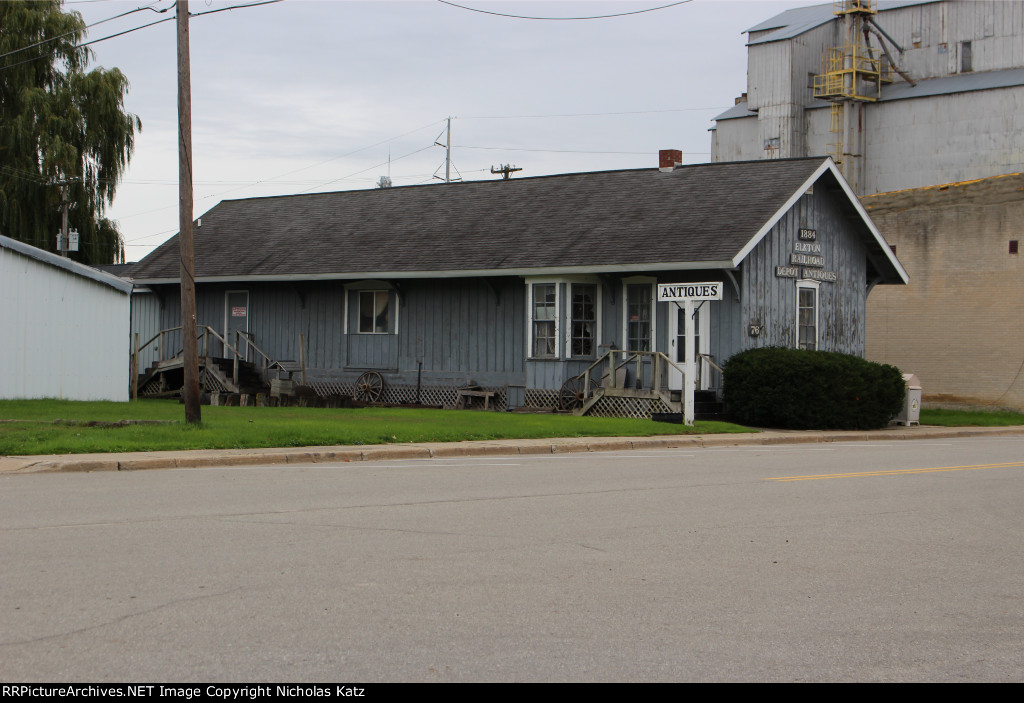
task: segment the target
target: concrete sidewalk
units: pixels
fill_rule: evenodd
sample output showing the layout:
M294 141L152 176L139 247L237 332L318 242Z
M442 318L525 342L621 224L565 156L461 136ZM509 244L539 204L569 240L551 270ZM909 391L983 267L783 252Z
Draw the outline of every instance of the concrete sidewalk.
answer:
M930 439L1024 434L1024 426L1004 427L959 427L915 426L866 431L784 431L774 430L745 434L681 435L646 437L598 437L498 440L434 443L215 450L160 451L111 454L79 454L0 457L0 473L119 471L154 469L254 465L292 464L485 456L508 456L573 452L648 450L653 449L772 445L794 443Z

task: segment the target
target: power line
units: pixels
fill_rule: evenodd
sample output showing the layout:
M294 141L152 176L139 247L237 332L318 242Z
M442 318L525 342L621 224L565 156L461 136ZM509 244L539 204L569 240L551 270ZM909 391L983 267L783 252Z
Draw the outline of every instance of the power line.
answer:
M177 17L169 17L94 40L84 42L76 45L73 49L77 49L85 47L169 21L173 21ZM222 8L196 13L190 13L190 17L196 17L213 13L277 3L284 0L261 0L263 1ZM47 55L41 55L21 62L0 67L0 71L15 67L44 58L54 58ZM139 8L143 9L153 9L151 8Z
M572 17L549 17L517 15L484 10L461 5L445 0L436 0L441 3L464 10L507 18L530 20L563 21L592 20L613 18L646 13L661 10L690 2L693 0L682 0L661 6L639 10L605 15Z
M245 183L239 186L198 198L199 201L220 197L226 194L271 182L288 183L278 179L340 159L344 158L377 146L388 143L443 122L445 120L436 120L427 124L397 135L312 164L295 169L267 178ZM171 209L178 206L168 206L121 216L118 220L125 220L144 215ZM330 181L313 182L315 188L348 178L348 176ZM162 182L154 181L149 184L158 185L168 185L178 183L168 181ZM132 181L122 181L121 183L136 184Z
M241 9L263 5L272 4L283 2L283 0L261 0L261 1L212 10L204 11L206 12L189 13L189 17L194 17L226 11L237 9Z
M634 151L598 151L576 150L546 149L538 149L507 147L492 147L459 145L455 145L455 148L487 150L516 151L550 153L567 153L590 154L619 155L650 155L651 152L647 151L640 152Z
M382 167L389 162L386 161L333 180L332 180L313 187L316 188L327 186L340 181L345 180L373 169ZM391 162L400 160L434 147L434 143L427 146L408 153L402 156L390 159ZM311 188L296 194L302 194L311 192L314 188Z
M102 38L78 44L72 49L78 49L104 41L162 23L175 20L175 17L169 17L146 24L130 29ZM36 61L42 59L48 59L53 60L53 56L45 54L40 55L17 63L0 66L0 71L5 70Z
M681 108L650 110L603 112L583 113L565 113L530 115L499 115L465 116L458 119L521 119L544 118L584 117L599 116L615 116L648 114L671 113L698 111L709 111L726 109L725 106L710 106L708 107Z
M125 12L119 14L109 18L92 23L83 27L83 30L141 11L150 10L159 13L163 13L168 11L170 7L166 8L162 10L158 10L150 6L144 6ZM2 58L61 39L65 37L77 34L79 30L75 30L61 35L40 41L0 55L0 58ZM154 4L159 0L154 0L150 5Z
M387 139L382 140L324 160L279 174L266 179L258 180L252 183L215 194L204 198L215 197L251 186L272 182L289 175L320 166L329 162L348 157L365 150L388 143L435 125L445 120L436 120L432 122Z

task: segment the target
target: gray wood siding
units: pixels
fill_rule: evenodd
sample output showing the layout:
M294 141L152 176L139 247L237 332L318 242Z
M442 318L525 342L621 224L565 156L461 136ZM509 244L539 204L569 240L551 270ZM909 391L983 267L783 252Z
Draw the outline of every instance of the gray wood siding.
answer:
M483 385L525 384L526 318L525 287L518 276L484 281L473 279L419 280L401 282L397 300L398 334L358 334L358 292L349 290L348 335L345 331L345 286L338 282L205 285L197 286L197 322L223 334L226 290L249 291L249 330L254 342L273 359L299 361L299 333L305 336L307 374L316 377L354 378L363 367L388 371L391 382L415 383L419 362L423 363L423 382L466 383L471 381ZM160 304L149 305L158 309L159 329L180 325L179 292L177 286L160 286ZM167 336L167 355L172 355L181 348L180 333ZM211 345L214 356L224 354L218 341Z
M150 292L136 292L131 295L131 326L132 338L129 342L130 347L134 350L134 334L139 336L138 342L140 346L146 343L163 328L160 308L158 298ZM138 370L141 373L160 357L155 341L154 344L141 351Z
M498 278L488 280L468 279L417 280L403 283L400 292L399 326L399 365L402 371L415 371L419 362L423 363L424 372L452 377L486 374L503 374L522 381L526 343L527 319L524 284L520 278Z
M344 323L345 317L344 312L345 288L339 283L332 282L320 284L305 284L300 288L305 296L305 308L301 310L302 320L301 326L305 335L307 362L309 368L325 370L343 368L347 362ZM290 358L298 360L297 351L295 356Z
M820 181L813 194L803 196L754 249L742 264L742 312L743 348L771 346L796 347L796 314L797 280L775 276L776 266L788 266L801 228L815 229L825 262L823 270L837 272L837 282L820 282L818 301L818 349L863 355L865 342L866 249L854 236L847 220L848 213L841 211L827 192L825 184ZM764 330L758 338L744 334L748 324L759 322Z

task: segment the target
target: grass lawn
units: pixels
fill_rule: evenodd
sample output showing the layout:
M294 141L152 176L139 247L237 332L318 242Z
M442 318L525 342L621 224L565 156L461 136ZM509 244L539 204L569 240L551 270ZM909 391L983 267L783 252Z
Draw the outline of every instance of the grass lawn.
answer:
M142 400L130 403L61 401L57 400L0 400L0 455L18 455L200 449L311 446L528 438L599 436L636 436L754 432L748 428L724 422L697 422L695 427L630 419L578 417L567 415L377 408L353 409L230 407L202 407L202 426L188 426L184 421L184 407L174 400ZM130 424L122 426L86 426L87 422L116 422L121 420L158 421L152 424Z
M922 408L920 419L921 425L958 426L1019 426L1024 425L1024 413L1004 411L950 410L944 409L932 409Z

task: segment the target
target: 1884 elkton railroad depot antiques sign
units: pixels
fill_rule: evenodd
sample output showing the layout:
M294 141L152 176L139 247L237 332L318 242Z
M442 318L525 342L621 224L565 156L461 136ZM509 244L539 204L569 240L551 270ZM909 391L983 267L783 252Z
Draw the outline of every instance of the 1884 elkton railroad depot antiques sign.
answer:
M824 270L825 259L822 255L822 245L817 240L817 231L813 229L799 229L799 240L794 245L794 249L790 254L789 265L776 266L776 276L783 278L802 278L825 282L837 282L837 272Z

